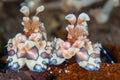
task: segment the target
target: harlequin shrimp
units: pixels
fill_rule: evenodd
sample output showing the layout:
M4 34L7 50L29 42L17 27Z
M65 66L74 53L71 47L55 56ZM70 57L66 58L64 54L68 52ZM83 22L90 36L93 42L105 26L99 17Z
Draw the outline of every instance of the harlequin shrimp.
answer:
M72 48L73 48L77 51L75 57L76 55L76 59L79 65L85 69L90 70L98 70L100 67L99 63L101 62L100 57L100 49L98 44L92 44L90 40L88 38L87 40L88 33L89 35L87 28L87 21L91 20L90 19L89 16L85 13L81 13L78 18L79 19L77 19L76 18L74 14L68 14L65 18L70 22L70 26L69 24L66 29L67 29L68 33L68 40L71 44L72 42ZM77 20L77 22L76 26L73 25L76 23L76 19Z
M9 62L8 67L13 70L18 70L24 66L25 63L29 69L33 71L40 72L44 71L47 68L46 65L48 63L48 59L49 55L46 51L45 47L46 47L47 42L46 39L47 41L45 30L43 23L39 21L39 17L37 17L37 14L43 11L44 10L44 6L41 6L36 9L35 17L34 15L31 20L29 17L30 13L30 12L28 7L24 6L23 6L20 11L21 12L26 16L22 18L24 19L23 20L22 24L24 27L24 33L18 33L14 38L9 40L8 43L7 52L8 50L8 56L7 61Z
M44 6L41 6L36 9L36 12L32 19L28 16L30 16L30 11L28 7L27 6L23 6L20 10L25 16L23 19L22 25L24 26L24 33L18 33L13 39L9 39L7 46L8 56L7 60L8 62L8 66L11 70L15 70L16 71L20 69L25 65L31 70L37 72L42 72L46 70L47 66L47 64L54 65L59 65L63 63L66 59L70 59L71 57L75 56L79 66L87 70L98 70L100 67L100 61L101 63L100 57L100 53L101 51L105 53L111 62L114 63L113 61L102 46L101 45L100 43L93 44L87 37L89 35L88 31L87 22L88 20L89 22L90 18L86 13L81 13L78 18L78 20L74 14L69 14L64 18L70 22L70 23L66 28L66 29L68 32L68 37L67 35L68 40L66 41L63 40L59 38L56 38L52 41L47 41L46 33L44 25L41 21L40 23L39 17L37 15L44 10Z
M76 56L76 59L79 65L84 68L88 70L95 70L99 69L99 63L101 62L100 59L100 52L99 45L95 44L95 49L94 47L91 43L91 40L90 42L88 38L87 40L88 33L87 26L87 22L85 22L90 20L89 16L85 13L81 13L78 18L77 23L77 24L75 27L74 25L76 22L76 18L74 14L69 14L64 18L67 19L70 23L71 24L67 26L66 29L68 32L68 41L62 41L64 40L57 38L59 39L56 39L52 42L53 48L54 49L52 55L51 53L50 64L58 65L62 63L67 59L69 59L73 56Z

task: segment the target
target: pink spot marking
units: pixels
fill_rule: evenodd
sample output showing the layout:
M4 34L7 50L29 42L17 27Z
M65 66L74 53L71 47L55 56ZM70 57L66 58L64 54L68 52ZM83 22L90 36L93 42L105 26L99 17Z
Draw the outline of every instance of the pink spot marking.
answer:
M75 56L73 55L77 54L73 51L71 51L70 54L71 56Z
M45 52L44 52L41 54L42 58L46 59L44 58L49 58L49 54L48 54Z
M68 50L64 50L62 53L64 57L64 58L68 59L72 57L72 55L71 55L66 51Z
M26 56L26 52L23 48L22 50L18 50L17 56L19 57L23 57Z
M15 68L19 65L16 63L12 66Z
M81 48L83 46L84 42L79 40L75 41L76 42L72 45L76 48Z
M32 33L30 37L28 38L32 41L36 41L35 40L37 37L37 33Z
M72 57L70 54L64 54L64 56L67 60L68 59Z
M66 50L69 49L70 45L70 43L68 42L65 42L61 43L61 48Z
M38 57L38 51L36 47L33 47L33 48L27 51L27 57L33 59L37 59Z
M26 39L27 38L23 35L19 35L16 39L17 39L18 43L24 43Z
M15 52L14 50L10 50L9 52L8 50L8 55L11 56L12 56L16 53Z
M100 54L94 53L92 55L93 58L99 58L100 56Z
M63 56L63 52L60 50L58 50L57 55L59 56Z
M77 55L81 60L87 60L88 58L88 54L84 52L78 52Z

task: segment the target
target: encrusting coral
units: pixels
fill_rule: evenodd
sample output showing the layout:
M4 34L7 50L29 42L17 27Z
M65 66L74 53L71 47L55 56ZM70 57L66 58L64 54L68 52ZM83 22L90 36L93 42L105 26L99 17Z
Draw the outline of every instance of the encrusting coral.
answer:
M9 63L8 65L10 69L15 70L15 71L20 69L26 64L29 69L36 72L42 72L46 70L47 68L47 64L54 65L59 65L63 63L66 59L69 59L73 57L74 56L76 56L76 59L79 65L80 66L85 69L88 70L98 70L100 67L100 61L101 63L100 56L100 45L99 43L93 44L87 37L89 34L87 28L87 21L91 20L90 19L89 16L85 13L81 13L78 18L77 20L76 17L74 14L69 14L65 17L70 23L66 28L66 29L68 32L68 39L69 40L65 41L59 38L55 38L52 42L48 41L47 40L45 29L45 28L42 22L39 21L39 17L37 17L38 13L42 12L44 10L44 6L41 6L36 9L36 12L32 19L29 18L30 12L28 7L27 6L23 6L20 11L21 12L26 16L22 18L24 19L23 20L22 24L24 27L24 33L18 33L13 39L9 39L7 49L8 53L8 57L7 60Z

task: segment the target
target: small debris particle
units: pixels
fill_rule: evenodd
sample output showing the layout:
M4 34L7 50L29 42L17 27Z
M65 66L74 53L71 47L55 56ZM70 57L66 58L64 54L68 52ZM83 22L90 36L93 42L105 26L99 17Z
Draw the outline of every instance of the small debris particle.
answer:
M111 65L107 64L108 67Z
M54 72L50 71L50 75L51 74Z
M107 72L108 77L110 74L110 72Z
M65 70L65 73L69 73L70 71L69 70Z
M51 67L48 67L47 71L48 69L48 71L51 70Z
M60 74L62 71L62 69L60 69L59 72Z

